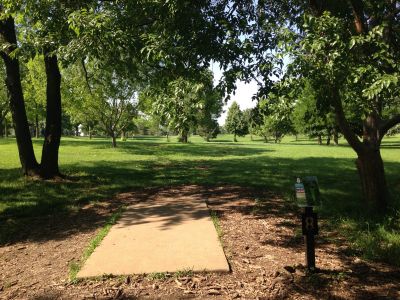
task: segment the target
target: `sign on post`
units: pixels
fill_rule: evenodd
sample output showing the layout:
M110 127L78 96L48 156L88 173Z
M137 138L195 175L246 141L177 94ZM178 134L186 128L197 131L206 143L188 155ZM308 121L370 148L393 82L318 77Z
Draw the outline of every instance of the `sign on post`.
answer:
M318 181L316 176L307 176L302 180L298 177L295 186L295 193L298 206L304 207L304 212L302 215L302 232L304 236L306 249L306 264L309 271L313 271L316 269L315 264L315 240L314 236L318 234L318 223L317 214L313 210L313 206L320 204L320 194L318 185Z
M320 204L320 193L318 184L318 180L316 176L307 176L302 179L298 178L295 184L295 193L297 205L300 207L315 206Z

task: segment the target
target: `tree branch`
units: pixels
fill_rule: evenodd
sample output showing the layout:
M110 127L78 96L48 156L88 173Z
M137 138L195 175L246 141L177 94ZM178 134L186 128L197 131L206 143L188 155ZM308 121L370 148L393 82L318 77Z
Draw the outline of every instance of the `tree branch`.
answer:
M321 16L322 12L321 6L318 2L318 0L309 0L309 5L314 16Z
M379 129L379 133L381 138L383 138L383 137L390 129L398 124L400 124L400 114L394 116L388 120L382 123Z
M81 64L83 68L86 84L88 88L90 94L92 95L92 90L89 83L89 79L87 70L85 65L84 58L82 58L81 63Z
M366 33L368 30L365 20L364 11L364 4L362 0L349 0L349 1L351 5L354 17L354 21L356 32L360 34L362 33Z
M363 147L362 143L358 138L349 125L345 117L345 116L341 100L339 93L336 89L332 89L333 100L333 104L335 111L336 119L339 126L344 136L352 148L358 153L362 152L363 151Z

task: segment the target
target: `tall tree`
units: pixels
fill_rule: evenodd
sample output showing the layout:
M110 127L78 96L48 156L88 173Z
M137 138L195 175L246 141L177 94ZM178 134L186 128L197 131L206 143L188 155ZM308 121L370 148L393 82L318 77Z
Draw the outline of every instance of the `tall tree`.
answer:
M397 47L399 41L397 20L399 16L393 3L382 2L383 8L374 6L374 4L361 1L350 1L348 10L352 12L354 20L354 24L347 22L344 18L335 16L328 12L308 19L306 33L300 58L308 63L310 77L316 86L323 86L328 95L327 100L334 108L338 124L344 136L358 156L356 163L360 176L365 199L369 205L383 211L387 206L389 196L380 149L381 141L389 129L400 122L400 115L398 111L391 115L386 114L388 107L399 105L399 85L398 75L400 71L399 54ZM349 107L360 104L364 110L360 121L362 125L362 140L360 140L346 118L345 107ZM373 22L368 22L366 18L379 19ZM355 99L348 96L357 94Z
M368 1L370 0L328 1L317 0L308 2L292 0L275 5L280 17L268 15L267 19L286 20L276 23L281 25L275 36L281 41L292 56L292 63L288 70L296 70L292 73L296 79L302 76L309 79L314 88L324 90L324 105L333 107L336 120L341 132L357 155L356 165L359 172L365 201L372 207L382 210L386 209L389 195L380 148L381 142L388 130L400 122L400 111L389 111L390 107L399 106L399 94L400 50L400 18L399 1L390 0ZM362 111L356 125L351 123L347 114L349 110ZM356 128L361 128L361 139L357 134ZM261 29L265 36L271 36L269 32ZM263 47L263 51L271 50L271 47ZM283 52L275 51L278 55Z
M5 86L5 80L6 76L5 74L4 65L2 61L0 61L0 112L0 137L4 137L6 134L6 117L9 112L9 103L8 98L7 87Z
M46 77L45 68L43 60L43 57L38 56L30 60L25 64L21 66L24 74L22 83L24 92L24 96L26 103L27 112L29 123L34 124L35 130L35 135L37 139L40 136L41 132L41 124L45 117L46 109L45 110L46 102L46 86L42 83L46 82Z
M1 5L0 7L2 16L0 23L0 35L2 42L2 47L0 53L6 69L6 84L8 89L10 102L10 109L12 114L19 155L23 174L28 175L37 175L39 171L39 165L36 159L33 148L26 112L24 99L21 82L21 78L19 66L19 61L15 56L15 52L17 49L17 42L14 19L10 15L5 15Z
M228 132L234 135L233 141L237 143L237 136L245 136L248 132L248 128L242 111L241 111L239 106L236 101L234 101L228 110L227 116L225 122L225 127L227 131Z

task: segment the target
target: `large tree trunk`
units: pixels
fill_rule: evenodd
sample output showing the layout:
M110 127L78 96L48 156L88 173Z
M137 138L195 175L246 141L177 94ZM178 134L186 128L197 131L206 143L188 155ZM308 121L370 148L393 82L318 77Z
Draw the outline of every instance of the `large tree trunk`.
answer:
M377 114L371 113L364 122L363 127L363 142L360 141L349 125L345 117L341 100L340 95L337 89L333 89L333 101L337 122L344 136L357 155L356 165L360 176L364 199L369 208L381 211L386 210L389 196L388 189L385 176L384 167L380 152L380 144L383 136L380 127L381 120Z
M11 58L10 53L16 49L17 45L14 22L13 18L10 17L0 22L0 37L6 42L10 44L10 46L0 52L6 68L6 83L9 95L10 107L12 115L19 154L23 174L28 175L37 175L39 170L39 166L35 157L27 118L21 82L19 66L19 62L15 57Z
M327 145L329 146L331 141L331 136L332 135L328 134L326 144Z
M112 148L116 148L117 146L116 137L114 132L110 132L112 133L110 134L112 139Z
M339 144L339 136L336 128L335 130L334 128L333 133L334 144L337 145Z
M370 208L380 211L384 211L386 209L388 196L388 190L385 176L384 167L380 152L379 150L374 151L372 150L368 150L363 153L360 153L356 161L356 165L358 170L361 181L364 198L368 204Z
M58 163L58 158L61 135L61 76L58 65L57 56L53 54L45 53L45 59L44 57L47 81L46 94L46 123L45 134L42 152L41 169L41 175L45 178L53 178L60 175Z
M188 143L188 133L184 131L181 133L180 141L183 143Z

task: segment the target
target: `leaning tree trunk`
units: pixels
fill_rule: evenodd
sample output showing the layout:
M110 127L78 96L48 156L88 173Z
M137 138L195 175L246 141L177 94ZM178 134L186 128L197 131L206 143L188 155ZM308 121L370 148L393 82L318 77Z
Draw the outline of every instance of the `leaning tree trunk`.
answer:
M346 120L339 92L337 89L333 89L332 92L335 111L336 119L341 131L349 144L357 154L356 165L359 173L364 199L369 208L384 212L387 208L389 195L382 158L380 152L380 145L382 137L380 130L380 119L378 115L372 112L363 123L363 141L360 141Z
M61 135L61 75L59 70L57 56L53 54L45 53L45 59L44 57L47 81L46 94L46 123L45 134L42 152L41 169L41 176L45 178L53 178L60 175L58 163L58 158Z
M6 70L6 83L8 91L11 111L12 115L17 143L23 174L28 175L37 175L39 170L39 166L36 159L33 148L28 122L26 112L22 88L19 66L19 61L15 57L11 57L10 53L16 49L17 45L14 22L13 18L10 17L0 22L0 35L2 40L10 44L8 48L3 48L0 54L4 62Z

